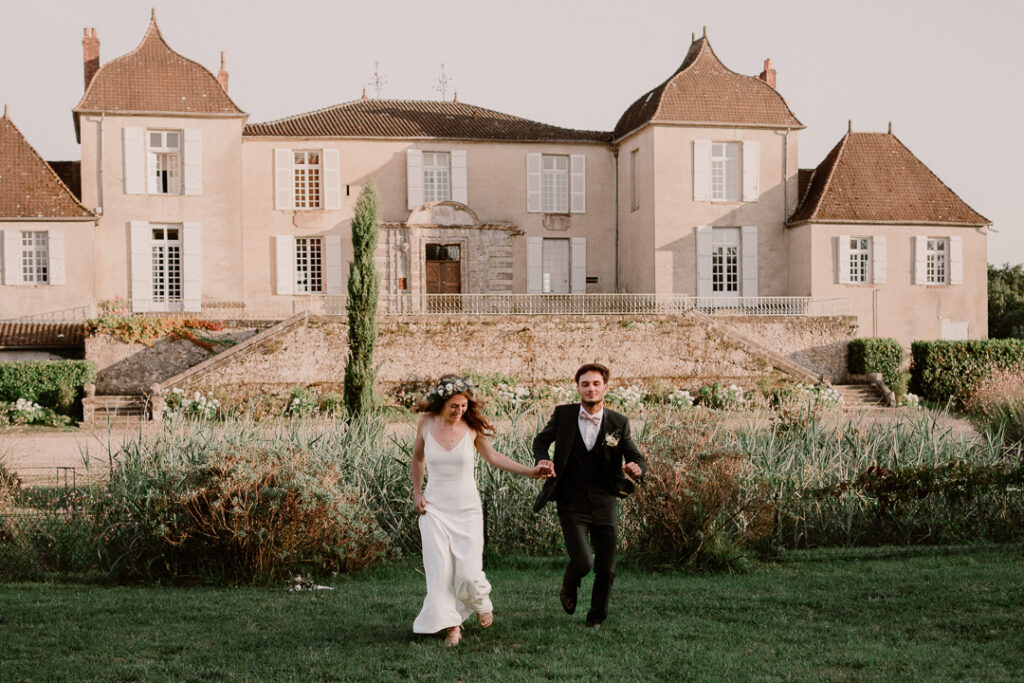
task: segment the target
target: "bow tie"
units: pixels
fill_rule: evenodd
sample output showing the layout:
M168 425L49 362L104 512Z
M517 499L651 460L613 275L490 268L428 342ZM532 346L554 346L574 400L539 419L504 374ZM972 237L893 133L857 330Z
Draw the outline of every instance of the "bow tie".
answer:
M591 423L596 426L600 426L601 420L601 415L592 415L581 409L579 415L579 419L587 421Z

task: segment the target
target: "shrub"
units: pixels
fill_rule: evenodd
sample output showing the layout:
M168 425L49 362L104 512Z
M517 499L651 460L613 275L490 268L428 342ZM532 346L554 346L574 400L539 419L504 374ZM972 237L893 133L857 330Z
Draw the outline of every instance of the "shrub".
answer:
M119 578L167 578L208 577L221 580L266 581L300 572L356 571L392 555L388 541L352 480L346 459L359 457L352 444L322 431L312 436L299 431L258 432L246 426L170 422L154 441L142 439L126 444L122 457L112 468L109 485L95 507L103 568Z
M12 403L0 402L0 425L30 425L63 426L70 425L73 421L70 416L57 414L53 409L43 407L36 403L20 398Z
M637 561L649 567L685 567L701 569L730 569L742 566L750 552L772 533L773 511L756 487L745 487L740 475L747 457L736 452L709 450L708 427L692 419L685 430L669 423L660 428L650 443L644 480L626 506L624 523L628 528L628 551Z
M378 335L377 314L380 278L375 261L375 254L379 238L379 217L380 198L372 177L366 183L357 200L351 225L353 259L349 270L347 311L349 352L344 373L344 396L348 414L353 417L375 405L374 390L376 371L373 360Z
M980 430L986 430L993 435L1001 434L1005 443L1011 444L1024 442L1024 370L1018 369L1014 371L997 369L986 379L981 382L979 386L967 401L965 406L973 421Z
M296 387L290 393L286 413L293 417L311 417L317 412L318 404L311 390L307 387Z
M0 401L14 402L21 398L70 415L82 393L82 387L94 380L96 369L95 362L82 360L67 360L63 361L17 361L0 363Z
M743 389L734 384L725 387L717 381L709 385L703 385L698 390L698 405L711 409L733 409L743 406L748 400L744 393Z
M218 399L205 395L198 391L194 392L189 396L182 388L174 387L164 395L164 402L163 414L165 418L180 416L200 420L213 420L219 417L221 413L221 405Z
M899 396L906 392L906 381L901 370L904 358L903 348L897 340L889 338L879 338L859 338L851 340L848 345L848 369L851 373L858 374L880 373L886 386Z
M1014 369L1024 366L1024 340L1008 339L986 339L988 340L913 342L912 347L911 390L926 400L944 404L952 398L961 408L994 369Z

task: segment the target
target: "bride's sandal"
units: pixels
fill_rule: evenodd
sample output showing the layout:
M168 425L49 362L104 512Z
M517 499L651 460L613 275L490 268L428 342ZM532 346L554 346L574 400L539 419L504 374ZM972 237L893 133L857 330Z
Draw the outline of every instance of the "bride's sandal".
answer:
M477 619L480 626L483 629L489 628L493 623L493 612L489 612L485 613L477 613Z
M453 626L447 630L447 633L444 640L445 646L454 646L458 645L461 639L461 626Z

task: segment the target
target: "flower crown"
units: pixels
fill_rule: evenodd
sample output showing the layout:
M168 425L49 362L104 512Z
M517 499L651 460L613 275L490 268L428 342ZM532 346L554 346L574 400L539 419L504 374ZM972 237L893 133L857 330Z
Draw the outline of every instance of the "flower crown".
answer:
M438 400L446 400L458 393L468 393L472 395L475 388L472 378L444 377L426 395L426 400L432 403Z

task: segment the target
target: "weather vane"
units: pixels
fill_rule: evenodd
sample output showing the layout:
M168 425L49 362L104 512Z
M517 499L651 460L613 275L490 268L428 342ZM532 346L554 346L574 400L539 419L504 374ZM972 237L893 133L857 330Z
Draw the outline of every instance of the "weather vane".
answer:
M384 86L387 85L387 78L380 72L379 61L375 61L373 76L368 84L374 91L377 99L380 99L381 92Z
M453 86L453 82L445 73L445 66L442 62L440 66L441 70L441 76L435 81L434 90L440 92L442 101L447 100L447 90Z

